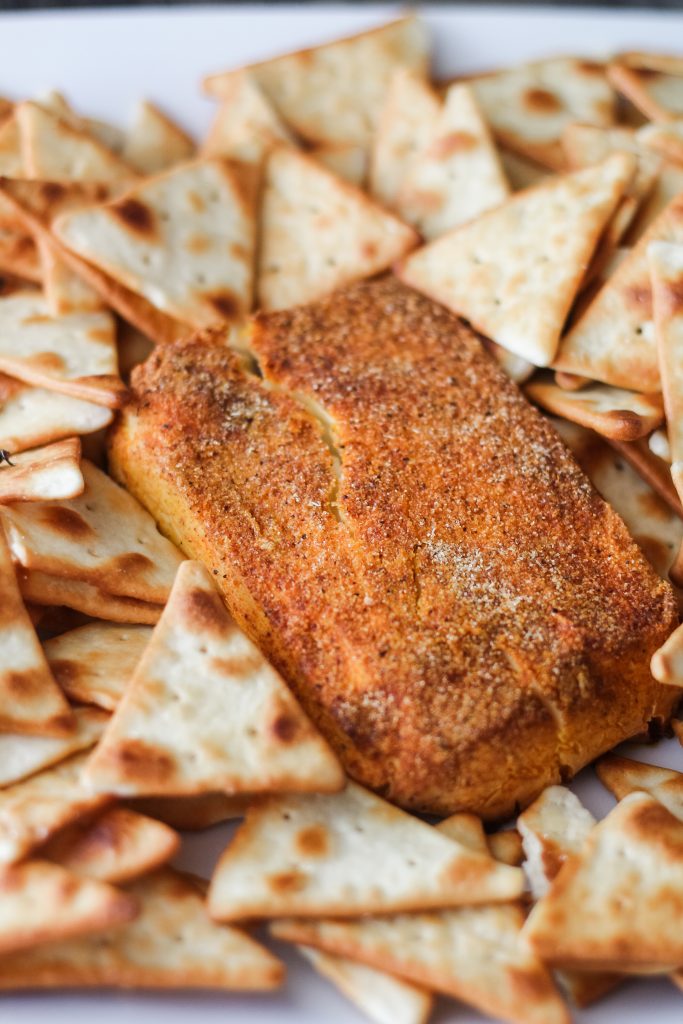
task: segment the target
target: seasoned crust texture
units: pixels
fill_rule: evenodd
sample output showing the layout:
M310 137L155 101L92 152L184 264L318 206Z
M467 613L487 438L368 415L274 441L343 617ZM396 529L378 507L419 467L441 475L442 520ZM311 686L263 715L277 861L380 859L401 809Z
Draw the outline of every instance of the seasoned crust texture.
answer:
M677 622L673 593L650 568L618 516L596 493L554 431L496 366L470 330L443 308L389 278L355 285L311 306L255 317L249 338L265 380L214 331L156 351L134 375L135 398L111 435L113 473L151 510L170 537L212 569L233 614L280 670L355 778L408 808L445 814L464 809L497 819L646 725L651 717L668 715L676 695L652 681L648 659Z

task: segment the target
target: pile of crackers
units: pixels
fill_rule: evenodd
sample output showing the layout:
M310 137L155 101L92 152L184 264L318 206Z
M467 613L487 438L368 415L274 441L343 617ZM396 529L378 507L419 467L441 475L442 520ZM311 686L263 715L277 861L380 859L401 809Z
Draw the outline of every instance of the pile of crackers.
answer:
M683 774L609 754L596 770L619 803L600 823L565 786L548 789L507 828L486 832L479 818L462 812L434 825L404 812L345 778L339 761L273 668L230 617L208 571L165 540L148 512L106 473L105 431L127 399L127 375L153 348L219 322L231 325L233 343L244 350L246 315L314 300L354 280L390 271L469 321L506 372L548 413L600 493L616 508L658 572L683 587L683 58L629 52L604 61L564 56L438 84L429 78L429 45L424 25L411 16L351 38L208 77L203 86L219 102L212 129L199 145L152 103L142 102L128 129L85 117L58 93L0 105L0 637L0 989L108 986L266 990L283 984L285 969L268 942L293 943L320 973L378 1024L422 1024L440 993L512 1024L565 1024L569 1003L586 1007L634 975L666 975L683 990ZM168 866L181 849L183 833L235 819L240 823L209 881ZM652 660L656 679L683 687L683 632L679 628Z

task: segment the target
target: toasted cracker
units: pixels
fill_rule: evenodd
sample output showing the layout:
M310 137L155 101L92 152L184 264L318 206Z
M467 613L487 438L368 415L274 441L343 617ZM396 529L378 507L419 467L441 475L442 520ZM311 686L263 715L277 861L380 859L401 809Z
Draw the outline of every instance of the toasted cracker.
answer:
M534 803L518 817L517 826L521 835L525 856L525 868L534 900L541 899L548 891L551 883L557 875L568 857L580 851L596 822L595 818L582 804L572 791L562 786L551 786L544 790Z
M75 723L70 708L51 674L30 618L25 608L18 586L9 550L0 523L0 607L2 611L0 622L0 648L3 652L0 668L0 731L24 733L60 737L73 733Z
M33 102L24 102L16 108L16 116L19 127L24 164L30 178L58 181L90 181L121 187L131 184L138 176L129 165L91 135L56 115L41 105Z
M0 174L9 177L22 177L25 173L24 161L21 148L21 139L18 122L15 113L12 116L3 120L0 126Z
M649 68L653 70L665 71L674 74L683 74L683 58L679 55L666 54L659 52L629 50L620 52L615 55L614 62L626 66L640 68Z
M423 74L401 66L394 72L388 86L370 153L369 191L376 200L390 208L395 207L406 174L411 163L428 142L438 121L441 108L439 98Z
M18 575L19 588L24 599L37 605L62 606L95 618L115 623L153 625L159 620L163 608L162 604L152 603L132 598L113 595L91 584L82 581L31 570L19 570Z
M180 835L165 824L121 806L104 810L96 817L73 823L54 835L40 851L40 857L59 864L75 874L111 883L125 883L159 868L174 856L180 847Z
M518 866L522 864L524 855L521 836L516 829L512 828L487 836L489 850L494 859L511 866Z
M662 423L665 415L661 397L657 395L643 395L605 385L595 384L572 391L559 387L550 377L541 377L526 384L525 393L543 408L554 414L593 430L606 437L624 441L630 441L647 435Z
M505 175L513 191L520 191L538 184L548 176L548 169L541 166L535 162L524 157L501 146L498 151Z
M407 167L395 204L397 210L404 219L415 226L427 242L497 206L508 198L510 191L495 144L479 108L472 88L466 84L457 84L450 87L445 96L443 108L427 141Z
M214 924L206 914L203 899L195 882L166 867L128 886L126 895L137 901L140 909L137 919L128 926L94 938L65 941L40 947L23 954L0 959L0 989L102 987L161 989L184 989L265 990L279 987L283 978L283 965L263 947L239 929Z
M362 147L354 144L344 143L320 145L310 151L310 155L338 177L352 185L360 188L364 186L368 172L368 152Z
M222 157L259 165L274 145L283 142L295 144L294 137L248 71L235 72L226 82L221 103L206 139L202 146L202 154L206 157Z
M26 281L41 285L43 271L39 253L33 238L23 232L12 228L0 227L0 271L14 275Z
M667 639L663 645L655 652L651 660L651 670L654 677L662 684L683 687L683 627L679 626Z
M40 860L33 860L22 864L4 865L0 870L0 953L7 954L63 939L119 927L131 921L137 915L137 902L133 897L99 881L78 877L59 865Z
M536 369L535 365L527 360L511 352L487 338L482 338L482 343L499 365L510 378L517 383L523 383L533 375Z
M562 133L567 124L577 121L604 126L614 123L614 93L606 78L604 65L570 57L561 57L543 60L483 75L470 80L480 106L499 140L508 148L555 171L564 169L565 164L561 141Z
M58 216L52 229L65 246L170 316L193 327L201 328L219 320L234 320L249 310L251 304L255 239L255 196L252 182L243 168L215 158L182 165L141 183L110 203Z
M352 142L365 146L369 145L378 120L386 89L395 69L402 65L424 74L428 67L428 42L424 25L414 16L408 16L357 35L251 65L248 70L287 125L310 143L333 142ZM234 71L210 76L204 80L204 89L212 95L222 97L230 88Z
M596 765L596 772L601 781L619 801L632 792L646 792L666 807L671 814L683 821L683 773L611 754L602 758Z
M670 464L655 453L644 439L633 442L620 442L612 439L610 443L643 480L654 490L676 516L683 519L683 507L671 479Z
M14 559L25 568L88 583L109 593L154 603L164 603L169 595L176 571L183 557L176 547L160 534L152 517L131 495L90 462L83 460L82 469L86 485L83 494L68 501L43 503L39 505L17 504L3 507L2 513Z
M580 852L567 860L546 895L533 909L524 930L525 939L543 960L551 964L595 969L664 971L670 969L661 965L683 963L683 934L672 898L683 886L683 823L656 800L643 793L633 793L625 798L606 818L592 829Z
M379 273L417 244L418 237L412 229L371 201L364 193L336 177L311 158L290 148L283 147L272 151L267 163L262 210L262 232L258 288L261 307L265 310L279 309L314 300L337 288L356 280Z
M138 172L145 175L157 174L177 164L191 159L195 151L194 140L155 105L146 99L137 104L133 123L125 138L122 154L123 159Z
M68 499L78 496L84 489L85 485L80 468L81 445L78 438L71 438L12 457L11 463L0 465L0 504L18 501L36 501Z
M641 143L668 160L683 164L683 118L677 121L649 124L638 130L637 137Z
M250 807L244 822L220 860L212 881L209 897L210 912L218 919L230 920L297 914L307 916L335 915L340 917L511 899L521 893L521 873L516 869L494 863L488 855L472 852L350 781L340 794L266 798ZM375 861L382 864L381 875L369 874L362 866Z
M45 297L49 311L54 317L77 312L94 312L102 309L104 304L100 294L68 266L60 255L58 250L48 239L42 238L37 243L40 261L43 286Z
M65 759L75 753L93 746L99 738L108 719L108 715L101 711L93 708L78 708L74 710L75 727L69 735L62 737L36 736L8 733L0 733L0 787L4 788L33 775Z
M652 453L670 464L671 462L671 450L667 434L666 428L664 427L655 431L648 437L648 447Z
M118 706L111 723L87 767L85 777L92 789L124 796L199 795L217 790L231 793L335 791L343 787L344 775L335 754L313 727L284 682L230 616L207 570L198 562L186 561L180 565L168 603Z
M562 328L588 262L600 236L634 171L634 158L627 154L615 154L599 165L551 179L527 191L513 195L506 203L445 235L402 261L397 272L402 280L471 321L473 326L502 346L537 365L548 365L556 354Z
M668 71L654 69L650 67L630 67L614 62L608 69L608 77L613 86L650 120L657 121L669 121L683 115L683 73L673 74Z
M433 997L425 990L401 979L354 961L302 945L298 947L299 951L318 973L332 983L369 1020L378 1024L425 1024L433 1007Z
M683 493L683 395L681 391L683 384L683 237L679 246L661 242L653 242L648 248L647 252L652 288L652 306L657 350L671 456L671 470L672 478L680 497Z
M652 297L647 251L653 241L683 242L683 197L674 200L649 227L612 275L562 341L554 363L556 369L579 374L613 385L649 393L660 391L660 378L654 332Z
M47 93L39 96L36 101L40 105L75 128L93 137L109 150L120 156L126 140L125 132L118 126L104 120L87 117L82 117L75 111L62 92L53 89Z
M80 435L92 433L106 427L113 419L113 412L109 408L80 400L51 390L32 387L0 373L0 447L15 453L60 440L74 434Z
M50 639L43 646L53 675L70 699L111 711L115 710L152 635L152 628L141 625L123 625L107 622L93 622Z
M437 827L438 831L470 850L484 854L489 854L489 848L481 820L478 816L467 812L458 812L441 821Z
M251 801L249 796L218 793L206 793L198 796L180 797L151 797L134 799L125 802L130 808L163 822L180 831L200 831L228 821L243 817Z
M628 193L642 199L652 190L662 163L655 154L647 151L639 142L637 133L625 126L603 127L588 124L572 123L565 128L562 137L562 144L569 166L574 169L580 169L600 162L612 153L620 151L632 153L637 159L636 169Z

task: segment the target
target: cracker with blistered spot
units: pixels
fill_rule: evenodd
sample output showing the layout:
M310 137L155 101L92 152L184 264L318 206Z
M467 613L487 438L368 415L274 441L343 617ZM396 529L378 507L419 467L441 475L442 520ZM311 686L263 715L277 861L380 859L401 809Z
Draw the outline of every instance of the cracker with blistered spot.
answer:
M42 267L40 257L34 239L22 231L0 225L0 272L13 274L27 282L42 284Z
M59 440L74 434L82 435L95 432L107 426L113 418L113 412L109 408L46 389L33 387L0 373L0 447L14 453Z
M352 142L365 146L371 143L388 85L394 70L403 65L425 75L429 64L428 41L425 27L416 16L408 16L356 35L254 64L247 69L288 126L310 143L333 142ZM221 97L231 90L234 70L204 78L204 89L212 95Z
M54 835L39 851L40 857L59 864L77 875L117 884L128 882L160 867L176 854L180 846L180 835L165 824L122 806L106 810L94 818L75 822Z
M401 279L470 321L474 327L502 346L540 367L549 364L554 358L565 321L588 262L633 173L636 160L629 154L614 154L599 165L557 177L511 197L507 202L445 235L403 260L396 271Z
M2 655L0 666L0 730L14 732L60 737L71 734L75 725L71 710L52 675L19 591L10 553L0 524L0 648Z
M209 904L213 917L225 920L271 917L291 914L305 916L351 916L513 899L521 893L522 877L520 870L494 863L488 855L471 851L350 781L340 794L270 797L253 805L218 864L210 887ZM381 873L367 872L367 864L382 864Z
M10 462L0 466L0 505L16 501L37 501L74 498L82 492L85 486L80 467L81 444L78 438L70 438L42 448L13 456Z
M152 635L152 628L142 625L123 625L107 622L94 622L56 636L45 642L44 649L51 671L68 697L73 700L112 711L116 708Z
M286 146L272 151L266 166L261 225L262 236L258 280L258 291L261 308L268 310L281 309L311 301L354 281L377 274L418 244L418 237L414 230L372 201L360 190L337 178L313 159Z
M160 603L153 603L133 598L114 595L83 581L31 570L20 569L17 574L20 591L24 600L39 606L64 607L91 617L114 623L154 625L159 619L164 606Z
M152 517L132 496L88 460L82 461L85 490L81 495L69 501L15 504L2 507L2 514L13 556L24 568L91 584L111 594L163 605L167 598L178 566L182 560L182 554L160 534Z
M193 795L216 791L239 793L306 791L335 791L343 785L343 772L332 750L313 727L283 681L259 651L232 620L206 569L198 562L186 561L180 566L169 601L133 675L107 731L87 767L84 777L93 790L127 796Z
M157 174L177 164L192 158L195 150L194 141L173 121L154 104L146 100L138 102L132 125L126 136L122 152L123 159L138 172L145 175Z
M581 375L616 386L646 392L658 392L661 386L653 317L652 291L647 253L650 243L657 241L683 243L683 196L672 202L651 224L597 294L583 314L563 339L553 365L557 369Z
M600 780L619 801L633 792L644 792L656 799L673 815L683 821L683 774L674 770L610 754L597 761L596 771Z
M93 746L99 738L108 719L108 715L94 708L77 708L74 712L75 726L71 734L63 737L39 736L31 736L22 734L0 733L0 787L4 788L42 771L76 753Z
M548 377L541 377L526 385L526 394L541 407L554 414L593 430L606 437L624 441L631 441L647 435L662 423L665 414L660 395L644 395L606 385L592 384L577 390L571 391L561 387Z
M683 245L683 236L680 244L674 245L663 242L653 242L648 247L647 252L652 288L652 303L656 343L671 456L671 475L679 496L683 494Z
M664 70L647 67L626 66L615 62L608 67L608 77L613 86L650 120L657 121L669 121L683 115L683 70L676 74Z
M532 911L523 932L524 938L545 962L555 965L624 971L641 970L661 973L683 963L683 932L680 926L683 898L683 823L652 797L643 793L633 793L625 798L606 818L592 829L579 853L569 858L555 878L548 892Z
M233 74L226 82L220 105L201 151L203 156L228 158L259 165L273 146L283 142L295 144L295 139L248 71L241 71Z
M450 87L446 94L443 107L426 141L405 170L395 204L398 213L417 228L426 240L431 240L497 206L507 199L511 191L489 129L480 110L472 87L466 84L458 84Z
M606 79L604 65L570 57L548 59L497 71L470 79L479 103L496 136L506 147L555 171L564 169L565 163L561 142L562 133L567 124L576 121L603 126L614 124L614 92Z

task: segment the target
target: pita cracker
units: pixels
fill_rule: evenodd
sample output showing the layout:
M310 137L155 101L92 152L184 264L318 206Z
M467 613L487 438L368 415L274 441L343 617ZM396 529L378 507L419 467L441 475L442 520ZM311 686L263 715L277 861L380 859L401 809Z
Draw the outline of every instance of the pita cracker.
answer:
M495 859L511 866L520 866L524 858L521 836L517 830L512 828L487 836L489 851Z
M82 495L67 501L31 505L26 503L3 506L2 514L14 559L25 568L89 583L112 594L163 604L168 598L176 571L183 557L176 547L159 533L155 521L135 498L87 460L82 461L82 470L86 486Z
M520 894L522 879L519 870L494 863L489 856L469 850L350 781L343 792L332 795L300 795L266 798L250 806L244 821L216 867L209 894L210 913L217 919L229 920L283 916L289 914L308 916L334 915L340 917L512 899ZM374 862L382 864L381 878L362 867Z
M108 425L114 416L112 410L50 390L32 387L0 373L0 447L15 453L60 440L73 434L81 435L95 432Z
M216 791L231 793L335 791L343 786L344 776L337 758L306 717L285 683L231 618L207 570L198 562L186 561L181 563L165 610L127 686L110 725L86 769L85 778L93 790L130 796L196 795Z
M78 312L94 312L103 309L104 304L99 294L66 264L60 256L56 247L44 238L38 240L37 245L40 261L44 294L50 314L56 316Z
M663 428L653 431L648 440L648 446L652 453L670 464L671 462L671 450L666 429Z
M611 754L604 757L597 762L596 771L601 781L619 801L634 791L646 793L660 802L674 816L683 821L683 773Z
M482 343L499 365L510 378L517 383L523 383L531 377L536 371L536 366L522 357L518 356L487 338L482 338Z
M0 174L9 177L23 177L25 173L24 162L21 149L21 139L18 122L14 114L0 123Z
M670 463L666 461L654 453L644 438L633 442L622 442L611 439L609 443L636 472L660 497L676 516L683 519L683 507L671 479Z
M272 151L266 165L261 226L262 232L258 287L261 308L267 310L280 309L314 300L353 281L379 273L417 244L418 237L412 229L373 202L361 191L335 177L313 159L290 148L283 147Z
M442 103L422 73L400 66L394 73L389 83L370 152L369 189L371 195L379 202L390 208L395 208L404 178L412 162L428 143L438 122Z
M75 822L53 836L40 851L41 858L57 863L80 877L87 877L110 883L124 883L157 869L177 853L180 846L180 836L166 825L126 808L114 806L94 818Z
M251 801L249 796L218 793L206 793L198 796L182 797L157 797L139 798L126 801L126 805L132 809L163 822L180 831L200 831L221 823L243 817Z
M44 645L44 651L54 677L71 700L96 706L111 711L115 710L134 671L152 635L152 628L141 625L123 625L107 622L93 622L50 639Z
M642 204L627 234L627 241L634 244L650 225L683 190L683 167L672 162L664 161L652 191Z
M595 431L603 436L624 441L631 441L647 435L664 421L664 409L659 395L643 395L601 384L592 384L575 391L569 391L559 386L547 375L526 384L525 393L543 409Z
M426 28L416 16L408 16L356 35L252 65L247 69L286 124L309 143L334 142L351 142L364 146L369 146L379 117L386 90L395 69L402 65L424 75L427 71L429 58ZM209 94L221 97L230 89L233 72L208 76L204 81L204 88Z
M51 90L46 94L39 96L35 102L77 129L93 137L110 150L118 155L122 152L126 137L122 129L112 123L89 117L82 117L76 113L62 93L56 90Z
M443 236L402 261L397 271L399 278L469 320L474 327L505 348L537 365L548 365L556 354L562 328L586 267L604 227L634 171L634 158L627 154L615 154L598 165L548 180L529 190L513 195L507 202Z
M667 422L667 430L671 453L671 475L679 495L683 494L683 398L681 391L683 384L683 238L680 245L674 245L663 242L654 242L648 247L647 254L651 277L653 318L662 389Z
M65 737L33 736L9 733L0 733L0 787L4 788L33 775L65 759L75 753L93 746L99 738L108 719L108 715L94 708L78 708L74 710L75 727L71 734Z
M525 870L530 883L532 895L535 900L543 898L568 857L580 852L596 821L592 814L584 807L574 793L564 786L550 786L518 817L517 826L521 835L525 857Z
M667 639L663 645L656 651L651 660L651 670L654 677L659 683L683 687L683 627L679 626Z
M501 146L498 151L505 175L513 191L520 191L538 184L548 176L548 170L528 159Z
M224 94L208 135L202 147L202 155L206 157L221 157L259 165L274 145L283 142L295 144L295 139L248 71L238 71L226 80Z
M94 813L111 803L112 798L102 794L93 794L81 783L81 773L88 756L87 752L79 752L41 772L0 791L0 864L12 863L22 859L56 832L78 818Z
M444 835L470 850L484 854L489 854L489 848L481 820L476 815L466 812L457 812L442 821L435 827Z
M404 914L351 921L286 919L272 923L270 930L274 937L306 945L355 960L379 970L385 970L473 1006L485 1014L513 1024L568 1024L569 1016L549 973L519 939L525 915L517 903L458 909L436 913Z
M154 625L159 619L164 605L126 597L112 595L92 585L81 581L30 570L20 570L18 574L18 583L23 598L37 605L62 606L92 617L116 623Z
M625 51L617 54L614 59L615 63L629 67L644 68L668 72L672 74L683 74L683 58L679 55L675 55L642 51Z
M620 802L607 817L592 829L580 852L567 860L546 895L532 910L523 932L525 939L544 961L555 965L624 970L669 971L661 964L683 964L683 933L672 903L672 894L680 892L683 884L683 823L656 800L643 793L633 793Z
M652 190L661 166L661 160L653 153L645 149L638 141L639 135L632 129L624 126L602 127L588 124L572 123L565 128L562 137L562 143L569 166L574 169L579 169L598 163L614 152L630 152L637 158L636 170L627 193L642 199Z
M554 363L555 368L589 377L615 386L649 393L659 391L661 386L654 333L652 294L647 253L649 245L656 241L683 242L683 197L672 202L649 227L563 339Z
M665 123L655 123L646 125L637 131L637 137L640 143L669 160L683 165L683 117L679 120Z
M359 188L364 186L368 171L368 155L365 149L357 145L340 143L323 145L316 147L310 151L310 155L339 178Z
M482 110L498 139L505 147L554 171L564 170L565 162L561 141L562 133L567 124L577 121L603 126L614 123L614 92L606 78L604 64L569 57L543 60L475 77L470 82Z
M195 883L177 872L164 868L129 885L124 896L139 904L139 916L126 927L92 938L73 939L45 945L16 956L0 958L0 989L106 987L161 989L269 990L280 986L284 973L283 965L267 950L242 931L213 923L206 914L203 899Z
M67 938L119 927L131 921L137 915L137 904L134 898L98 881L78 877L59 865L40 860L34 860L21 864L5 865L0 870L0 953L6 954Z
M60 737L72 734L75 724L71 710L52 675L18 588L11 557L0 525L0 606L2 613L0 620L0 644L3 654L0 670L0 731Z
M56 219L52 229L63 244L166 314L197 329L220 320L232 320L250 310L255 240L254 188L243 167L220 160L207 159L185 164L147 180L107 204L64 214Z
M488 127L480 111L472 88L466 84L457 84L450 87L445 96L443 108L428 140L406 169L395 205L401 217L416 227L427 241L438 237L504 202L510 194L510 188Z
M145 100L138 103L132 125L126 136L122 152L123 159L138 172L145 175L157 174L177 164L191 159L195 151L194 141L173 121L151 102Z
M79 465L81 450L79 438L70 438L42 448L13 456L10 464L0 465L0 504L21 501L38 501L67 499L75 497L83 491L85 485Z
M69 123L39 104L28 101L18 105L15 114L19 126L22 155L28 178L66 182L73 181L90 181L122 188L132 183L138 175L124 161L91 135Z
M384 972L378 971L361 963L301 945L298 950L320 975L330 981L369 1020L377 1024L425 1024L433 1007L433 997L425 990Z
M613 86L651 121L669 121L683 115L683 68L676 74L647 67L628 67L615 62L608 69L608 77Z

